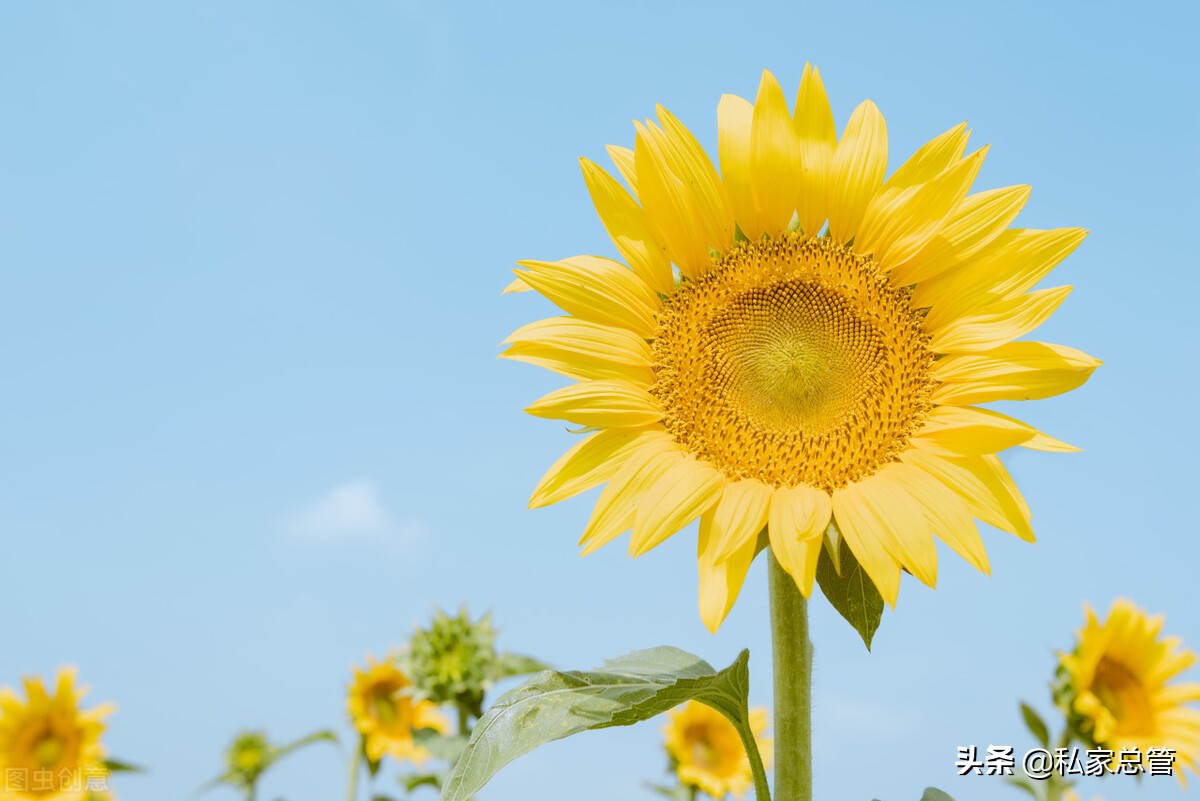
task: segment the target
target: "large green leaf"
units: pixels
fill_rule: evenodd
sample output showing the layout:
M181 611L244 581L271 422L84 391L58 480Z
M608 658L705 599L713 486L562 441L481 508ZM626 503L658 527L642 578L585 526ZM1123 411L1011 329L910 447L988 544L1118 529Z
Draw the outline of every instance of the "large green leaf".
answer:
M883 613L884 601L870 578L863 569L832 521L829 526L835 529L836 536L832 538L836 543L838 558L836 566L827 548L822 548L817 568L816 579L822 591L831 604L859 634L869 650Z
M503 765L543 744L587 730L628 725L651 718L693 698L712 707L731 720L747 742L753 742L748 719L748 651L743 651L731 666L718 672L701 658L675 648L665 646L636 652L608 662L596 671L543 671L501 697L475 725L469 743L442 788L441 801L465 801L475 795Z

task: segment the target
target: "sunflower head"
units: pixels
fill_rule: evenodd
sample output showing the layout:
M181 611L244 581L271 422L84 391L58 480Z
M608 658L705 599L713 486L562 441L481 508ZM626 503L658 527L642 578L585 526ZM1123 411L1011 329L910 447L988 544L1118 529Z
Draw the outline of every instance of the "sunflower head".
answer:
M561 308L563 315L526 325L508 337L503 356L543 366L577 381L536 401L527 412L580 425L589 434L551 467L532 495L531 506L547 505L605 483L582 538L585 554L631 530L630 554L642 554L699 519L700 609L706 625L715 630L732 606L765 530L770 548L805 596L810 595L823 543L844 540L886 600L895 604L903 571L932 586L938 569L935 536L981 571L990 569L975 518L1031 541L1030 511L996 454L1013 446L1052 451L1075 450L1025 423L977 405L991 401L1041 399L1079 387L1100 362L1072 348L1018 339L1048 319L1071 288L1034 288L1085 236L1081 229L1034 230L1009 227L1030 194L1025 185L971 192L988 148L969 151L966 123L935 137L888 175L887 129L881 112L868 100L855 109L839 138L819 72L806 66L794 105L770 73L764 73L755 103L726 94L717 109L718 169L688 129L665 109L636 128L634 148L608 150L625 185L591 161L583 160L583 175L597 211L624 263L594 256L523 262L509 291L535 290Z
M1056 696L1067 713L1072 732L1082 741L1113 750L1137 749L1144 755L1151 749L1170 749L1176 752L1176 771L1182 782L1185 768L1195 772L1200 754L1200 710L1187 705L1200 700L1200 682L1172 682L1181 673L1196 662L1196 654L1182 647L1179 638L1162 636L1163 615L1148 615L1127 599L1117 599L1102 623L1089 606L1073 652L1060 654L1061 680Z
M246 786L253 785L272 760L272 748L265 733L261 731L244 731L235 736L226 753L226 767L228 775L241 785Z
M432 701L417 698L414 694L414 686L406 674L391 659L378 662L368 655L366 667L355 669L347 700L348 713L363 742L365 753L370 760L377 762L386 755L398 760L410 760L418 765L429 757L428 751L415 742L414 735L418 730L431 729L445 734L450 726Z
M8 784L0 797L18 801L24 799L54 799L58 801L79 801L87 797L88 785L106 779L105 752L100 740L104 727L103 719L116 708L109 703L85 711L79 706L88 689L75 686L75 668L63 668L58 671L52 694L39 676L24 679L25 700L10 688L0 688L0 776L17 778Z
M466 608L462 608L457 615L452 617L437 609L429 627L417 629L410 640L408 658L416 684L423 695L436 703L452 703L464 707L477 717L481 715L484 696L493 682L498 666L498 659L495 647L496 630L492 626L490 613L473 622Z
M664 726L665 744L672 766L681 784L699 789L714 799L721 799L730 794L740 799L753 784L752 770L739 735L733 724L717 711L697 701L690 701L668 713L668 723ZM765 763L770 764L772 740L761 736L769 726L765 707L750 710L750 723Z

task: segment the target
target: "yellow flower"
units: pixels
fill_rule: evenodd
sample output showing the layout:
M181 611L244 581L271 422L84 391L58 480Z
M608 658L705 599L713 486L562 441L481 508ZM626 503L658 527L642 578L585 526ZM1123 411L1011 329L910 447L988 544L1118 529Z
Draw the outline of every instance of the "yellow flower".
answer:
M698 788L715 799L722 799L728 792L740 798L754 784L750 764L737 730L723 715L702 703L690 701L668 713L668 723L664 728L667 750L673 761L680 782ZM750 710L750 724L764 761L768 766L771 759L772 740L761 736L768 726L767 711L762 707Z
M1060 654L1060 661L1067 674L1072 709L1083 717L1082 731L1099 745L1119 753L1121 749L1138 749L1144 758L1150 749L1172 749L1176 751L1175 773L1184 781L1184 768L1196 773L1200 750L1200 710L1185 705L1200 700L1200 682L1170 683L1172 679L1195 663L1197 654L1183 647L1180 638L1160 636L1164 620L1163 615L1148 615L1127 599L1115 600L1104 623L1100 623L1090 606L1086 607L1086 624L1078 633L1076 648L1072 654Z
M31 799L42 801L81 801L86 798L89 785L101 790L109 775L104 763L105 751L99 739L105 727L102 720L116 708L111 704L104 704L87 711L81 710L79 705L88 688L75 686L76 669L69 667L58 670L53 694L49 693L40 676L24 679L25 701L9 688L0 688L0 777L4 777L4 783L0 788L0 799L7 801L24 801Z
M776 558L809 596L823 539L844 539L890 605L896 602L902 569L934 586L937 566L934 534L982 572L990 569L973 517L1032 541L1029 510L996 453L1015 446L1051 451L1076 450L1013 418L975 406L990 401L1046 398L1079 387L1100 362L1070 347L1015 340L1044 322L1071 288L1032 289L1085 238L1081 229L1009 229L1030 191L1019 185L968 194L987 148L966 155L966 123L935 137L887 178L887 135L883 116L869 100L854 110L839 140L820 75L806 66L793 112L773 75L764 73L755 104L727 94L718 106L719 173L692 134L665 109L637 129L634 149L608 149L631 191L586 158L581 165L595 208L625 263L592 256L523 262L509 291L535 289L567 313L522 327L508 338L504 357L534 363L579 381L540 399L526 410L536 416L570 421L592 432L553 465L533 493L530 506L548 505L606 482L581 541L587 554L631 528L630 555L642 555L699 517L700 610L714 631L730 610L765 527Z
M348 709L352 722L363 738L367 757L376 762L386 755L398 760L410 760L418 765L429 757L428 751L414 742L414 732L421 729L431 729L441 733L448 732L448 722L431 701L414 699L412 681L390 661L377 662L368 655L366 669L355 669L354 678L348 692Z

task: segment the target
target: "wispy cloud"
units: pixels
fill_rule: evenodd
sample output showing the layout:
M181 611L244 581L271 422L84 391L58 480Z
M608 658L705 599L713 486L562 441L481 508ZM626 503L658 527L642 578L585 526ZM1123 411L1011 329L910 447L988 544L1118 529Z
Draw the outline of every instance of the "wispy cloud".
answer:
M369 541L414 542L423 536L423 528L418 524L408 521L396 521L381 502L376 484L370 481L362 480L347 483L336 487L306 507L285 519L282 529L291 537L314 542Z

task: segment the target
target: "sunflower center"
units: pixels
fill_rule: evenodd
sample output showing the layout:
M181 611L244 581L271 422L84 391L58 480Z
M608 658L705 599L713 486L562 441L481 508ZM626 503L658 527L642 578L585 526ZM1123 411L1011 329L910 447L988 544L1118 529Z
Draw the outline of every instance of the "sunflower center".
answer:
M780 239L738 247L696 281L683 283L660 317L660 332L654 343L656 382L652 390L666 409L665 427L684 447L734 479L755 478L775 487L805 484L830 490L858 480L895 458L930 407L932 353L921 327L922 316L911 307L909 290L894 289L873 262L827 240L788 235Z
M396 723L399 718L398 701L395 695L395 691L389 688L381 688L373 692L370 699L370 705L371 715L380 723L386 726Z
M1097 665L1092 690L1101 703L1109 710L1116 722L1116 733L1128 736L1148 735L1154 733L1154 722L1153 709L1145 687L1136 674L1123 664L1108 657L1102 657Z
M60 761L65 753L65 745L60 738L51 733L47 733L35 742L32 752L33 758L37 765L43 768L55 767Z

